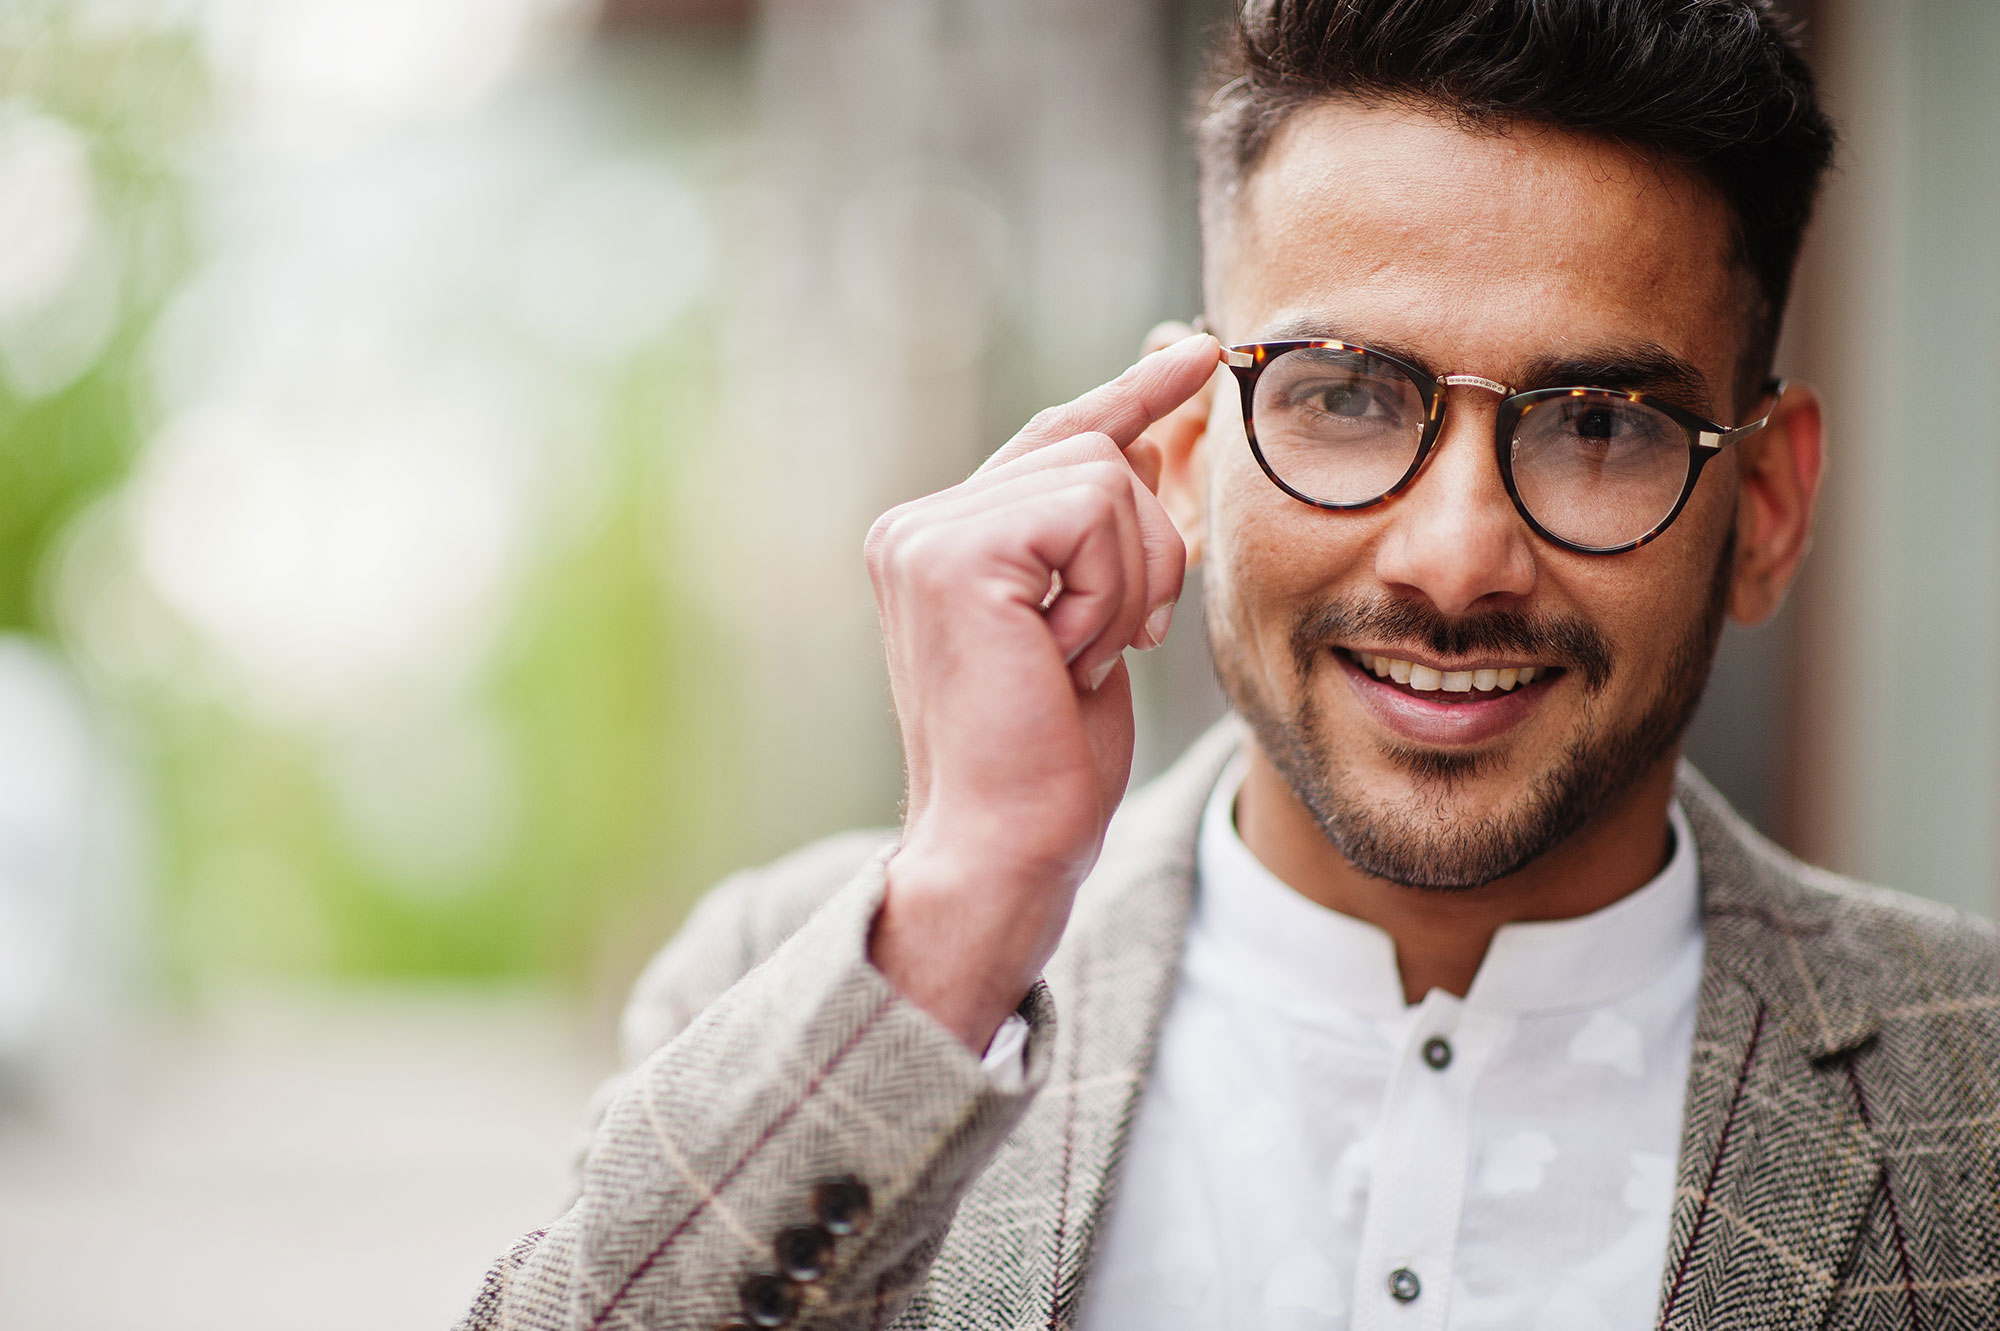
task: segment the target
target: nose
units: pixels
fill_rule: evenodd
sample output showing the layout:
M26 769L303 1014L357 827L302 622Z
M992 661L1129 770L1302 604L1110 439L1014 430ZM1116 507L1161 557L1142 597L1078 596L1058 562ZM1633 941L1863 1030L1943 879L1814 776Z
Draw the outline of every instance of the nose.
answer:
M1419 476L1389 506L1388 525L1376 545L1375 572L1391 588L1424 596L1445 616L1464 614L1489 598L1523 597L1533 589L1536 570L1531 534L1508 497L1492 451L1497 402L1487 391L1469 386L1452 388L1441 432Z

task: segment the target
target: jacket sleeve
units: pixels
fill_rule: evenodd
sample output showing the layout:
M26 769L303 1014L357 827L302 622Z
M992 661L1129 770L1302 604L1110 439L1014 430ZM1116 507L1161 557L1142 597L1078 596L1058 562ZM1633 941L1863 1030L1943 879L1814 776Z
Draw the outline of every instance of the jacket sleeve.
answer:
M647 973L625 1026L628 1048L657 1044L611 1090L587 1147L577 1200L549 1228L527 1235L494 1265L461 1328L718 1328L738 1323L856 1329L881 1326L908 1300L941 1244L959 1199L1021 1117L1048 1072L1054 1018L1045 988L1037 984L1021 1005L1029 1024L1025 1085L1010 1093L943 1027L899 995L866 957L867 935L884 890L884 850L760 962L755 914L770 898L743 885L726 885Z

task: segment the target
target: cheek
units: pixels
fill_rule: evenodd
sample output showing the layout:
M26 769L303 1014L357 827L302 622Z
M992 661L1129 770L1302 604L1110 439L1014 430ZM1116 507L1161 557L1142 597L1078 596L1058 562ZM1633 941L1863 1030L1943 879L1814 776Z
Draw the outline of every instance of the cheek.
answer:
M1236 455L1211 458L1207 554L1211 605L1226 614L1234 638L1261 641L1264 651L1287 636L1300 610L1344 590L1351 593L1356 572L1367 569L1366 529L1371 525L1363 515L1333 514L1299 503L1278 490L1258 467L1240 438Z
M1551 593L1580 611L1607 638L1613 653L1613 675L1602 704L1615 714L1644 709L1686 665L1686 648L1704 640L1717 559L1726 538L1727 511L1696 512L1692 498L1688 510L1662 538L1636 551L1600 559L1584 556L1545 560L1546 585Z

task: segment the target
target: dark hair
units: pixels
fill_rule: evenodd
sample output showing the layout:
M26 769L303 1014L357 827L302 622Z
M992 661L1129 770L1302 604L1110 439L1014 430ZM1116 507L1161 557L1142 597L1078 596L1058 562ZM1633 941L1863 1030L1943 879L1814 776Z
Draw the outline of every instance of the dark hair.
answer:
M1791 24L1766 0L1248 0L1215 55L1196 126L1205 230L1214 235L1279 128L1301 107L1330 98L1413 104L1474 129L1500 130L1521 121L1599 137L1694 171L1718 190L1734 219L1733 247L1759 288L1744 372L1753 381L1767 374L1803 233L1836 142Z

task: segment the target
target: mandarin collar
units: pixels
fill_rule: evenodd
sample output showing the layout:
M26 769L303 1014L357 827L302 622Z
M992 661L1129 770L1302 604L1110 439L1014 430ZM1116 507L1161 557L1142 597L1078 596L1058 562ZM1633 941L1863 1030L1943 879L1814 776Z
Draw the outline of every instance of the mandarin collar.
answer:
M1242 964L1252 978L1291 1002L1378 1017L1398 1017L1406 1011L1393 940L1384 929L1312 902L1271 873L1240 839L1233 810L1246 765L1240 758L1223 771L1203 812L1197 849L1198 874L1193 929ZM1498 930L1463 1003L1468 1010L1515 1016L1585 1009L1611 1003L1646 988L1702 945L1699 873L1693 835L1677 801L1668 806L1674 846L1665 868L1641 888L1590 914L1568 919L1505 924Z

